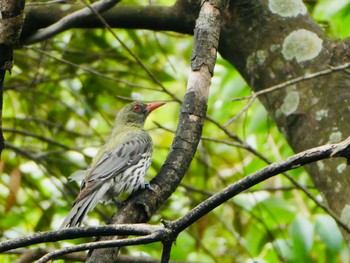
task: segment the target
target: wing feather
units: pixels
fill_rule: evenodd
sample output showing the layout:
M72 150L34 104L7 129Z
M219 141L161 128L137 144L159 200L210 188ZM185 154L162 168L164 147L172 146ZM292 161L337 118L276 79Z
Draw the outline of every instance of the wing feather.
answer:
M91 167L88 175L83 182L82 185L81 191L77 199L78 200L82 199L91 194L98 189L107 181L120 174L130 167L138 163L143 156L148 152L152 150L149 140L145 139L133 139L110 150L111 151L104 152L94 167Z
M73 205L73 207L61 226L63 228L68 226L72 227L78 225L80 225L86 214L96 206L98 202L113 185L113 184L110 180L116 176L120 176L126 170L140 161L147 153L151 154L152 148L151 140L148 133L146 137L136 138L114 147L110 150L103 153L93 166L84 171L89 175L82 181L81 190ZM84 173L82 170L79 174Z

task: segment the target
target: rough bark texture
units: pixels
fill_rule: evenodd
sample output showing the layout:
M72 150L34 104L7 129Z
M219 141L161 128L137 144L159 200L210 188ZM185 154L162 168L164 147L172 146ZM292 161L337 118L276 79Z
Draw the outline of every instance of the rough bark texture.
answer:
M24 8L25 2L24 0L16 0L12 1L0 1L0 155L5 146L5 140L3 136L2 129L2 120L3 98L3 87L6 71L11 71L13 58L13 47L17 44L21 31L24 22L24 18L22 14Z
M255 91L263 89L309 73L317 72L349 61L349 47L348 42L334 42L327 38L319 25L317 25L306 11L306 7L302 4L290 4L289 9L271 5L274 1L260 0L258 1L232 1L222 34L220 51L224 58L231 62L240 72ZM268 94L260 98L263 103L292 147L296 152L327 143L336 143L350 135L350 117L348 103L350 96L349 88L350 84L349 74L343 72L336 72L329 75L302 82ZM308 171L317 187L324 196L330 207L344 220L348 219L349 209L350 182L349 171L345 160L326 160L307 166ZM292 3L297 1L285 1ZM346 234L348 241L350 237Z
M118 5L103 14L104 19L111 27L126 28L140 28L154 30L163 30L181 32L179 33L193 34L194 25L198 14L200 1L179 1L171 7L153 6L128 6ZM31 36L40 29L48 27L61 19L67 15L84 7L82 4L77 3L73 5L65 5L65 9L60 6L50 7L50 12L47 11L47 7L43 6L34 7L29 9L26 14L26 22L24 26L21 37L21 42L24 43ZM102 23L95 17L76 21L70 28L94 28L103 27Z

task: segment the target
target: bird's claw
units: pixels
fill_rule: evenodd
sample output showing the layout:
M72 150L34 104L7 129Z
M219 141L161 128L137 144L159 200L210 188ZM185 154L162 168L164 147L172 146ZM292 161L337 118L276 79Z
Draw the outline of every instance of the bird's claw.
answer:
M145 182L144 187L146 189L154 193L155 193L155 190L154 190L149 182Z
M117 200L113 198L112 201L115 206L119 209L124 205L124 202L117 201Z

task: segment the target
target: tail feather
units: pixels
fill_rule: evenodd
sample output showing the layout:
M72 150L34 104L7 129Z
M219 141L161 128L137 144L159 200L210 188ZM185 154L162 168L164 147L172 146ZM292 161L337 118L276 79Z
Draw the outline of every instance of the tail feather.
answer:
M59 229L61 229L71 227L80 226L83 220L89 211L91 211L103 197L110 187L109 184L104 184L98 189L81 199L78 197L74 204L71 210L67 216L64 220Z
M89 195L84 199L80 200L77 202L75 202L71 210L61 225L60 228L61 229L65 228L70 227L80 226L87 213L92 209L91 205L93 201L94 197L94 195Z

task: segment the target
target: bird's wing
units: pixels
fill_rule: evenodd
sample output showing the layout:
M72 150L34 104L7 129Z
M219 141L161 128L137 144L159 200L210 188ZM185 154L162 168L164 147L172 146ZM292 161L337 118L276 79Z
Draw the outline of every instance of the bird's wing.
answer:
M117 146L110 150L102 154L100 158L94 166L90 168L89 175L85 179L82 185L81 191L77 199L82 199L91 194L96 190L100 188L102 184L132 166L138 163L141 158L146 154L152 150L150 141L146 138L140 139L134 139Z

